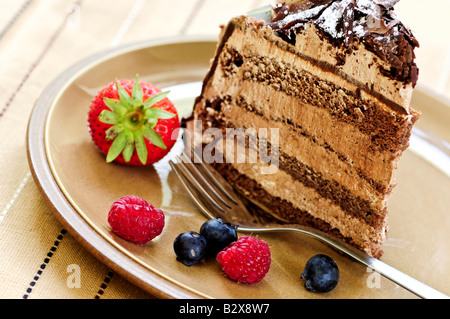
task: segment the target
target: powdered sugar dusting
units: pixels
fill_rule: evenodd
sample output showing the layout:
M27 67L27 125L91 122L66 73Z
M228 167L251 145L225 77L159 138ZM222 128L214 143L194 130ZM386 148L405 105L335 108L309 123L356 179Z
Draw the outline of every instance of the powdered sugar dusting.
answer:
M381 34L385 34L389 29L393 29L399 21L391 9L398 0L331 0L329 1L318 1L312 4L303 7L305 10L299 9L296 12L290 9L301 8L302 7L293 7L281 6L283 12L270 25L276 29L285 29L299 27L306 22L312 22L334 38L343 38L347 46L352 42L353 36L364 37L371 33Z
M310 9L308 10L298 12L294 14L288 15L281 21L280 25L283 26L288 25L293 22L296 21L305 21L313 17L317 16L320 12L322 10L327 6L325 5L321 5L323 6L318 6Z
M352 0L345 0L341 2L335 2L330 5L322 14L316 22L323 30L332 36L336 38L341 38L343 35L343 30L338 29L339 22L342 20L342 16L345 9L347 5L349 5Z
M370 15L374 15L378 17L381 17L381 11L378 5L377 5L372 1L374 0L356 0L357 9L363 13Z

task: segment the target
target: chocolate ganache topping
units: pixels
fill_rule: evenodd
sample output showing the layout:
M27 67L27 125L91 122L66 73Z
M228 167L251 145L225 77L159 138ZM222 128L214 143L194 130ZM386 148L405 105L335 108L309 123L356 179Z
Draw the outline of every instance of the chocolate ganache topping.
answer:
M390 70L383 70L386 75L406 83L411 83L414 87L418 78L418 68L414 61L415 57L414 48L420 46L410 29L399 20L394 12L394 5L400 0L306 0L289 6L280 4L274 7L275 16L267 25L273 29L277 35L286 41L294 45L296 40L296 33L308 23L312 23L336 45L342 44L350 52L355 38L359 39L367 49L373 52L381 59L389 63L391 67Z

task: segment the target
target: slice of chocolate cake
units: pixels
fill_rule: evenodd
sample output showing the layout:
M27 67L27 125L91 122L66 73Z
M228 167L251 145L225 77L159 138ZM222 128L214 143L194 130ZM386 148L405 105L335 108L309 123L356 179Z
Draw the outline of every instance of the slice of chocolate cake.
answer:
M387 201L395 184L395 173L399 157L408 146L412 127L420 114L408 106L417 80L418 69L414 61L414 49L418 44L411 31L395 15L393 7L397 0L307 0L294 3L274 5L272 21L262 21L246 15L234 18L222 28L216 52L204 81L201 95L197 98L194 109L195 119L201 121L203 132L211 128L220 129L225 140L214 139L214 167L246 196L286 222L306 224L330 233L378 258L382 253L380 246L387 236ZM210 139L203 139L204 157L211 151ZM256 159L243 161L237 158L243 154ZM237 144L230 147L227 138ZM218 154L224 154L223 161Z

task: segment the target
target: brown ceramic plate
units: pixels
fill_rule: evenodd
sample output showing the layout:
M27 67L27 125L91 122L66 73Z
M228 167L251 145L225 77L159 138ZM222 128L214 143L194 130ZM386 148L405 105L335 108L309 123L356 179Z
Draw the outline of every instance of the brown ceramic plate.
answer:
M171 90L170 97L183 115L189 113L215 49L215 39L198 37L164 40L135 44L106 51L82 61L65 72L48 87L37 102L29 123L27 144L30 165L36 181L58 218L74 237L100 260L135 284L160 298L416 298L412 294L362 265L348 259L313 239L293 234L265 234L259 236L270 244L273 257L273 262L269 273L261 283L253 286L234 283L223 274L215 260L207 260L189 268L176 261L172 246L174 239L179 233L190 230L198 231L205 218L197 209L167 165L167 158L157 165L145 168L127 167L107 163L91 141L87 128L87 113L90 102L96 92L110 81L122 78L134 78L138 73L141 79L155 83L162 88ZM450 109L447 104L420 89L416 89L412 105L424 113L414 134L411 147L404 153L398 174L398 185L389 203L391 212L389 238L384 246L385 254L382 260L446 294L450 294L450 230L450 177L449 173ZM143 246L137 246L119 238L111 233L107 220L108 209L114 200L128 194L138 195L164 210L168 220L161 236ZM336 289L327 294L314 294L305 290L300 275L307 260L317 253L329 254L337 263L340 270L340 281Z

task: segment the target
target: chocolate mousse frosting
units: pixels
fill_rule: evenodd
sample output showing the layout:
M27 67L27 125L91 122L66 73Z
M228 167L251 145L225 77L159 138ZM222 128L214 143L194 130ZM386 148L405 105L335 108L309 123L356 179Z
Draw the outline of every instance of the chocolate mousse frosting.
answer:
M391 67L385 75L405 83L411 83L414 87L418 78L418 68L414 61L415 57L414 49L420 45L411 30L400 21L394 12L394 5L400 0L306 0L299 3L288 5L279 4L274 8L275 16L267 25L273 29L277 35L286 41L294 45L296 40L296 33L311 22L335 45L343 45L347 52L351 52L353 42L358 39L364 44L367 49L373 52L381 59L389 63Z

